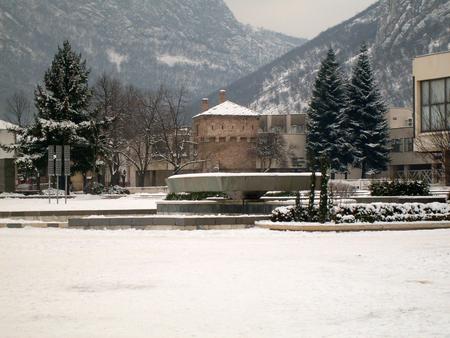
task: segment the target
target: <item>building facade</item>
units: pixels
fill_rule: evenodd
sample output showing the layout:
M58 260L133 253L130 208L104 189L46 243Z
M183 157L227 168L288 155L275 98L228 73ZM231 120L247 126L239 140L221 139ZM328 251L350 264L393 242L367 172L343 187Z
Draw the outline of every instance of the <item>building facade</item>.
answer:
M14 161L14 153L5 151L0 148L0 192L13 192L15 189L16 175L16 171ZM15 134L7 130L14 127L14 125L5 121L0 120L0 144L4 145L11 144L15 143Z
M193 127L194 141L197 146L198 161L200 160L201 172L228 171L228 172L255 171L257 166L257 157L254 151L258 131L260 123L260 114L247 108L226 100L224 91L220 91L220 97L219 104L209 109L206 99L203 100L202 108L203 112L193 117Z
M390 145L390 161L387 173L384 173L384 176L394 179L398 178L403 179L409 179L422 180L430 182L436 180L435 175L432 170L432 166L430 158L414 151L414 132L413 113L410 109L404 108L391 108L388 112L386 116L389 125Z
M445 181L446 185L450 185L450 72L450 52L432 54L416 57L413 61L414 118L414 129L415 137L414 150L423 153L429 153L431 157L434 157L434 163L435 167L441 167L445 174Z

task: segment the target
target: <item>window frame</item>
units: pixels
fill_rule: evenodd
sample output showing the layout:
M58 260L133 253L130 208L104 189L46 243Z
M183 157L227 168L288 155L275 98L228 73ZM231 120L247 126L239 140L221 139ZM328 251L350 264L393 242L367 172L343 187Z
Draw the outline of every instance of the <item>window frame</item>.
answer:
M420 118L421 126L420 128L422 133L435 132L449 131L450 129L450 84L450 77L442 77L440 78L431 79L427 80L423 80L419 82L420 88L420 104L421 120ZM444 81L444 101L432 103L432 82L436 82L439 81ZM433 124L433 112L436 108L439 112L439 106L443 106L444 111L442 113L444 117L444 121L442 123ZM424 83L428 83L427 84L428 93L424 93L425 87ZM423 102L424 94L427 94L427 102ZM428 113L425 120L424 111L428 108ZM434 127L435 124L439 127Z

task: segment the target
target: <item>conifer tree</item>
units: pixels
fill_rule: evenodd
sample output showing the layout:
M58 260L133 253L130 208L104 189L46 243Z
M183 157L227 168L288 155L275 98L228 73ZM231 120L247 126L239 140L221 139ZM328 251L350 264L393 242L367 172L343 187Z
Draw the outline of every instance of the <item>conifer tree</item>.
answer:
M81 60L81 54L74 53L69 42L64 40L63 47L59 47L51 66L44 75L44 85L38 85L35 91L35 105L37 109L37 113L34 123L22 131L23 136L18 144L19 156L18 161L27 162L41 169L45 168L47 145L71 145L71 151L72 171L78 171L85 173L94 167L93 131L97 128L94 120L88 110L89 101L91 96L91 92L88 86L88 77L89 71L86 67L86 61Z
M316 167L322 157L327 159L331 170L334 172L341 172L346 170L347 162L343 156L342 151L343 147L347 146L343 137L341 128L342 116L346 104L345 85L333 49L330 49L322 63L316 78L308 111L307 130L307 150L310 155L310 159Z
M375 81L368 54L367 46L363 43L356 63L352 70L352 75L348 87L348 100L347 107L345 111L345 118L348 124L347 129L348 143L353 145L353 150L354 166L362 169L362 178L365 178L368 173L372 174L386 169L389 161L388 136L389 135L387 122L385 118L385 114L387 110L385 104Z
M319 212L319 219L323 222L326 220L328 211L328 197L327 186L329 175L329 171L334 172L346 171L347 164L343 154L344 140L341 129L341 119L346 102L345 89L334 51L330 49L327 54L326 58L322 61L314 86L311 101L309 106L307 124L307 149L310 168L314 171L320 168L322 179Z

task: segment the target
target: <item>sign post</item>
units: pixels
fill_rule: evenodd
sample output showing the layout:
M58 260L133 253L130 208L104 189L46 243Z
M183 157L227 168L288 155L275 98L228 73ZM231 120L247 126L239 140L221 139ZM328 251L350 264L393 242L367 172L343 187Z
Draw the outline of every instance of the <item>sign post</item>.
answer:
M55 174L55 160L56 156L55 153L55 149L54 145L50 145L49 147L48 145L48 188L49 202L50 205L51 201L51 176L54 176Z
M48 185L49 203L51 203L51 178L52 176L56 177L56 199L58 205L59 203L59 180L61 176L65 175L65 202L67 205L67 186L68 176L70 176L70 146L66 145L49 145L48 148ZM63 170L63 164L64 166L64 173Z
M60 177L62 174L62 146L60 145L56 145L56 155L55 168L57 181L57 185L56 196L57 204L59 204L59 181Z
M70 147L69 145L65 145L63 146L64 154L64 166L65 186L65 204L67 204L67 194L68 188L67 190L68 183L68 179L70 176Z

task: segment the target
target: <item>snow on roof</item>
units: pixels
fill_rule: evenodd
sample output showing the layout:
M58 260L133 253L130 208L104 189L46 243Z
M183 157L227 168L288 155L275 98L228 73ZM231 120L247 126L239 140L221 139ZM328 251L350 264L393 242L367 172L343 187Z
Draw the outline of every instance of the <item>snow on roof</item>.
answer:
M6 121L2 120L0 120L0 130L4 130L15 127L15 125Z
M196 115L195 114L194 118L201 116L215 116L219 115L224 116L260 116L260 114L252 110L237 104L230 101L227 101L215 106L204 112Z

